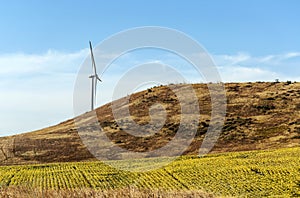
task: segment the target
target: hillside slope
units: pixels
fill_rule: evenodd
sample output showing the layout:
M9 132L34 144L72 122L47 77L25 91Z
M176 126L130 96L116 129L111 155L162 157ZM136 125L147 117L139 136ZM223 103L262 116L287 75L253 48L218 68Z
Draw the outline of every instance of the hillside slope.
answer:
M258 82L256 83L225 83L227 99L227 111L226 118L223 130L212 152L218 152L252 150L300 146L300 83L284 83ZM73 120L68 120L55 126L28 133L0 138L0 165L17 164L73 161L91 160L95 159L82 142L78 134ZM162 129L157 133L150 137L135 137L127 134L124 130L131 130L126 117L121 121L125 124L121 128L114 119L111 108L111 103L104 105L96 110L101 127L105 130L107 136L115 143L121 147L129 150L142 152L156 149L161 147L171 140L174 136L179 126L180 121L179 117L181 108L176 96L167 86L160 86L131 95L129 107L132 118L139 124L146 124L150 121L149 112L149 107L158 102L164 105L167 111L167 117L166 122ZM198 97L201 116L196 136L189 148L186 150L185 154L195 154L197 153L209 125L211 109L209 92L206 84L194 84L193 86ZM88 120L92 114L89 112L77 118L82 121L82 127L84 127L88 134L93 134L94 127L88 125ZM185 85L178 85L178 88L184 89ZM184 129L189 131L189 124ZM187 93L186 97L190 97Z

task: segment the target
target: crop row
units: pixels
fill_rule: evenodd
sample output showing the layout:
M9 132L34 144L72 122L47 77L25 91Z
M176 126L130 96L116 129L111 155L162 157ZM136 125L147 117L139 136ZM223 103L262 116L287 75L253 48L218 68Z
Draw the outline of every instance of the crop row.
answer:
M111 189L132 186L139 188L154 189L160 188L165 189L179 189L202 190L222 195L253 197L261 197L274 195L287 196L295 196L299 195L300 167L300 148L293 148L270 151L259 151L221 154L209 155L201 158L194 156L181 157L168 165L156 170L144 172L132 172L119 170L100 162L57 163L53 164L17 166L10 166L0 167L0 186L9 186L13 185L43 188L61 189L80 188L86 187L100 189ZM140 162L146 166L154 164L157 161L148 159Z

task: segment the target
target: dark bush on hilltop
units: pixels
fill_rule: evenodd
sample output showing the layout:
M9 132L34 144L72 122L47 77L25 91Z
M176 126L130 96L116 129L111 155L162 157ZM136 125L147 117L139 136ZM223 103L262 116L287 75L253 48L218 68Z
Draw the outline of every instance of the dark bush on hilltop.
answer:
M290 81L288 81L284 84L289 85L293 83Z

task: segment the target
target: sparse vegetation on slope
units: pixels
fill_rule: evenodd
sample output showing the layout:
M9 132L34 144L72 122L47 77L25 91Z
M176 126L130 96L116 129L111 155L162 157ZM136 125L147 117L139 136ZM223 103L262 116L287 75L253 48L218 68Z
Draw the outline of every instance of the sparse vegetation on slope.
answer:
M290 147L300 146L300 83L292 83L259 82L255 83L225 83L227 99L227 114L223 130L212 152L240 151L275 148ZM137 137L129 135L126 131L131 130L131 124L125 116L121 121L122 126L119 126L114 119L111 108L111 104L107 104L101 107L96 110L100 124L110 139L119 146L128 150L143 152L156 149L161 147L170 141L174 136L180 124L180 105L175 94L167 86L160 86L131 95L129 107L132 118L139 124L145 124L150 121L149 112L149 108L157 102L163 104L167 112L167 119L165 124L162 129L150 137ZM13 136L0 138L0 165L18 164L95 160L93 157L82 142L78 134L73 120L69 120L57 125L37 131ZM201 118L198 126L194 126L192 123L186 126L182 126L187 132L193 127L197 127L197 133L195 138L190 147L186 150L185 154L197 154L199 148L209 126L211 110L210 97L206 84L194 84L193 86L197 95L200 108ZM81 130L86 132L86 136L92 139L96 128L88 123L91 113L86 113L80 117L82 124ZM177 87L179 89L184 89L186 85L182 84ZM121 102L122 99L114 102L116 103ZM186 97L190 97L187 92ZM190 104L191 108L195 104ZM151 127L148 132L152 132Z

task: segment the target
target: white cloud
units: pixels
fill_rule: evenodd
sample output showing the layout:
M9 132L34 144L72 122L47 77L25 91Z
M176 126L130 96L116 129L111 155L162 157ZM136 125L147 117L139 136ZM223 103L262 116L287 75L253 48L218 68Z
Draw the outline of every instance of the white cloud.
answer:
M284 59L288 59L298 57L300 57L300 52L292 52L284 54Z
M4 54L0 55L0 107L1 111L0 118L1 122L0 131L0 136L6 134L28 131L55 124L65 119L73 116L72 103L73 91L73 87L77 71L81 63L88 54L88 50L84 49L73 53L64 53L50 50L44 54Z
M216 57L218 59L215 61L222 61L224 65L224 63L228 63L227 64L229 63L233 65L235 65L241 62L244 62L250 59L251 58L250 55L249 55L245 53L239 53L236 55L220 55Z
M44 73L55 72L76 71L76 67L88 54L88 49L84 49L74 53L63 53L51 50L44 54L26 54L22 53L12 54L4 54L0 55L0 75L14 75L21 74L23 75L28 73L29 74L40 72ZM75 62L77 65L74 65Z
M287 52L289 53L277 54L272 54L264 56L251 56L250 54L244 53L239 53L235 55L215 55L213 56L216 62L220 65L234 65L247 64L252 63L252 65L261 63L268 64L272 64L276 63L278 64L283 62L284 61L294 58L299 58L300 56L300 52Z
M287 52L289 53L277 54L270 55L259 57L252 57L251 60L253 62L261 63L263 64L275 66L279 66L286 63L286 61L291 61L289 60L300 58L300 52Z
M272 81L276 78L282 80L299 80L300 68L300 52L291 52L287 53L279 54L274 54L263 56L252 56L248 54L243 53L239 53L236 55L214 55L213 57L217 65L220 69L220 71L223 81L244 81Z
M226 82L239 82L258 81L274 81L274 79L278 78L278 74L274 72L257 68L246 67L236 66L227 66L225 67L219 67L219 71L223 81Z
M262 58L257 58L257 61L261 63L269 63L273 60L277 58L276 57L275 55L267 55L269 56L260 57Z

